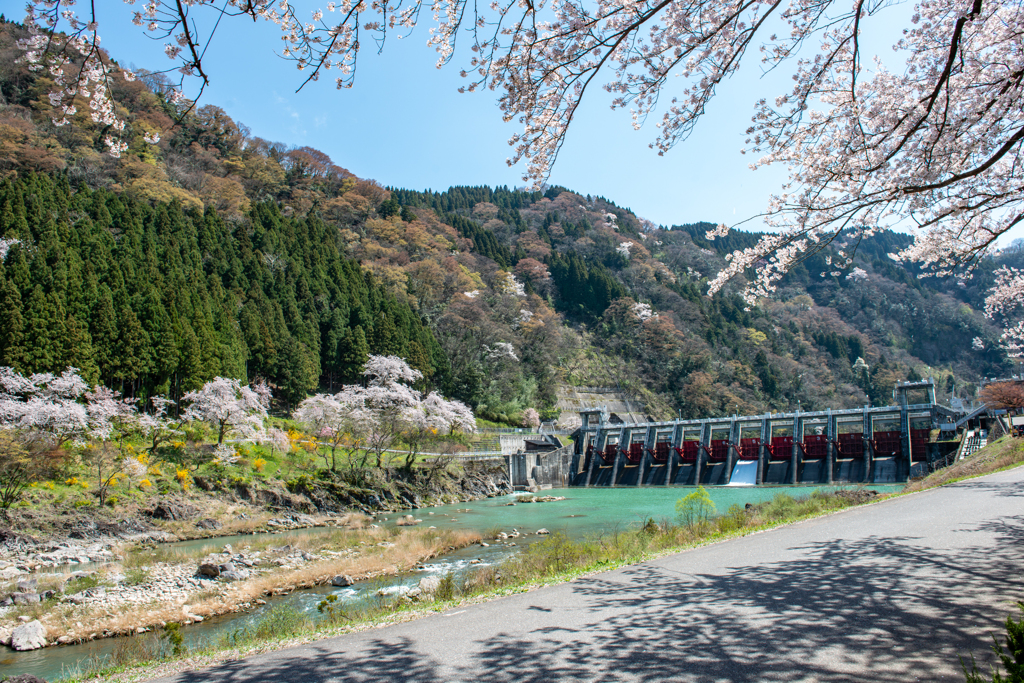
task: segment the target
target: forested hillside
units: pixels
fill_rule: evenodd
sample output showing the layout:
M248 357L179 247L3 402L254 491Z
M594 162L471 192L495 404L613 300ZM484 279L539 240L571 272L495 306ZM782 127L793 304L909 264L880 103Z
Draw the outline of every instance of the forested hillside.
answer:
M91 121L84 101L71 126L53 126L46 77L17 62L17 24L4 23L0 38L0 236L9 247L0 267L0 363L27 373L76 366L88 377L140 398L163 392L176 397L217 375L269 381L282 405L291 405L311 391L354 380L367 353L399 354L424 373L423 383L470 404L481 417L515 423L526 408L553 409L559 385L619 387L645 401L652 416L696 416L889 402L894 381L931 374L939 378L943 395L970 393L980 377L1009 371L997 347L998 331L979 313L986 278L959 283L917 278L919 273L886 257L908 239L893 232L860 243L853 268L834 275L822 254L790 273L774 298L749 309L731 288L708 298L706 285L730 251L755 243L758 235L737 232L708 242L709 222L657 228L609 200L551 186L539 192L464 186L437 193L390 188L353 174L316 149L263 140L211 103L188 112L165 99L162 77L139 70L139 80L115 82L117 100L127 104L129 150L116 159L103 153L102 128ZM1013 248L999 258L1014 264L1021 255Z

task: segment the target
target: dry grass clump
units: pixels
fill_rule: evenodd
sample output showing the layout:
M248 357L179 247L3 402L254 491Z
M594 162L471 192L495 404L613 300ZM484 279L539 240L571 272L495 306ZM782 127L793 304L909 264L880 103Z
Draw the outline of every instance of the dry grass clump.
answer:
M908 492L918 491L946 484L962 479L974 477L1024 463L1024 440L1004 436L968 457L923 478L911 481L904 490Z

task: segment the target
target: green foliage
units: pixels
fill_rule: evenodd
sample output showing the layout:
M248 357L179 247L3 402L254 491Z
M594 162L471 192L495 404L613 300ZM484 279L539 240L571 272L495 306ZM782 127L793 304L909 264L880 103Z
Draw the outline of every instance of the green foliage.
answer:
M680 518L686 526L692 526L704 524L715 514L716 506L704 486L698 486L695 490L678 500L675 507Z
M563 305L567 311L579 313L586 317L596 318L601 316L613 300L627 296L627 291L601 263L587 262L571 250L566 256L553 255L548 263L552 278L558 289Z
M994 665L990 678L980 673L972 654L970 671L962 656L960 660L967 683L984 683L988 681L992 683L1024 683L1024 616L1014 622L1012 613L1006 617L1005 625L1006 631L1006 639L1005 650L1000 644L997 638L994 634L992 650L1005 668L1006 676L1002 675ZM1018 602L1018 606L1024 614L1024 602Z
M132 567L125 570L125 584L132 586L145 584L149 579L149 571L144 567Z
M333 624L345 621L351 621L343 604L338 599L337 595L332 594L327 596L317 604L317 608L318 612L324 615L328 622Z
M435 598L440 601L448 601L453 599L456 595L456 585L454 573L449 571L439 581L438 586L435 592Z
M183 637L180 624L173 622L169 622L163 627L162 638L168 642L172 649L173 656L180 656L184 653L183 641Z
M309 630L312 625L308 616L303 612L295 607L284 605L276 605L271 607L256 621L242 628L233 630L225 636L225 640L228 645L237 646L255 642L261 642L289 638Z
M39 470L39 457L32 458L27 449L10 432L2 432L0 436L0 510L7 510L15 503L21 500L25 490Z
M315 215L285 216L274 202L255 203L241 222L226 223L212 207L201 213L175 204L153 204L106 190L72 189L64 178L22 173L0 180L0 207L8 206L19 231L3 230L34 248L14 247L0 268L0 292L8 325L0 338L0 356L21 373L54 371L73 364L88 378L137 396L164 391L176 397L218 375L243 378L260 375L276 385L277 397L294 404L328 377L353 375L352 368L373 351L409 355L412 343L425 350L427 362L439 353L433 334L405 302L397 300L340 250L334 228Z

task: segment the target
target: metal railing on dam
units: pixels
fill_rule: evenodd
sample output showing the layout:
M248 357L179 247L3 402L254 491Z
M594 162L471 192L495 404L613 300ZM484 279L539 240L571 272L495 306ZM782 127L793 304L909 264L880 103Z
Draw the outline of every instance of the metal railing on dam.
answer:
M581 411L582 425L576 434L574 455L569 468L569 484L575 486L684 485L729 485L741 472L745 483L756 484L898 483L929 470L931 465L959 446L958 440L934 441L931 436L942 420L948 421L958 414L936 403L904 404L893 406L715 418L626 424L610 422L608 413L602 407Z

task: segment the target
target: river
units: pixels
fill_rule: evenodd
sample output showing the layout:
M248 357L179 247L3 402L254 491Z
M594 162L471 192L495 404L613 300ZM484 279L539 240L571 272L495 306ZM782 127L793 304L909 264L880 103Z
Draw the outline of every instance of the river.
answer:
M545 491L540 495L565 496L566 500L540 503L520 503L510 507L522 494L416 510L416 517L423 520L421 526L470 529L482 532L498 529L508 532L515 529L532 535L517 540L517 548L473 546L424 563L424 570L394 577L386 582L375 581L346 588L323 586L269 599L268 605L245 613L215 617L182 629L186 645L194 645L218 638L224 633L243 627L260 618L265 610L275 605L287 604L316 616L316 604L328 594L337 594L339 601L354 602L364 600L378 590L399 591L416 584L423 575L465 571L468 567L498 563L524 545L543 537L533 535L540 529L564 532L571 537L604 534L637 526L649 517L658 521L675 517L675 502L693 487L623 487L619 488L574 488ZM108 638L79 644L22 652L5 649L0 655L0 679L27 673L53 682L76 668L79 663L109 656L117 645L119 638ZM707 488L719 512L725 512L731 505L764 502L781 492L798 497L809 495L817 486L746 487ZM211 553L229 543L237 549L252 541L254 535L242 535L167 544L168 548L180 548L183 555L196 548L208 548ZM282 541L325 532L321 527L283 532L274 536ZM870 489L885 493L901 490L903 485L870 485ZM400 514L380 515L385 524L394 524Z

